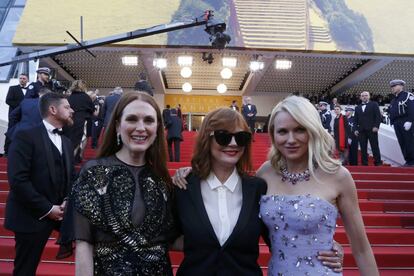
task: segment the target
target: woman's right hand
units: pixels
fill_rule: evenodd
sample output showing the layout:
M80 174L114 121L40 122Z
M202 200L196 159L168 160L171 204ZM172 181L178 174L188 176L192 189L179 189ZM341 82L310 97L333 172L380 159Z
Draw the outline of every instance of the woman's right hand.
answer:
M182 189L186 190L187 186L188 183L187 183L186 179L185 179L192 170L192 168L190 167L183 167L185 168L181 168L177 169L172 179L173 184L181 189Z

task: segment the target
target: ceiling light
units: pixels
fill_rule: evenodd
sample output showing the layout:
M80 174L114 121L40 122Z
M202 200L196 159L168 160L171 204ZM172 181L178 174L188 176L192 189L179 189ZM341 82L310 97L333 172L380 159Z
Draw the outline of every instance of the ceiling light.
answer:
M222 94L223 92L224 94L227 90L227 86L224 84L219 84L217 87L217 91Z
M179 56L178 58L178 62L179 66L191 66L193 62L193 57L191 56Z
M183 78L187 78L191 77L192 73L192 71L190 67L184 67L181 69L181 73L180 73Z
M223 68L225 69L222 69L220 73L222 78L225 79L230 79L232 76L232 70L228 68Z
M250 70L253 72L255 72L263 69L264 67L264 62L258 61L251 61L250 64Z
M192 90L192 85L189 83L187 82L182 85L182 90L187 93L191 92Z
M237 58L233 57L223 57L222 59L222 63L223 67L229 67L233 68L236 67L237 63Z
M164 58L154 58L153 62L153 66L157 68L162 70L163 69L167 67L167 60Z
M138 64L138 56L134 56L128 55L130 56L123 56L122 59L122 64L128 66L137 66Z
M276 60L275 64L275 68L279 70L287 70L291 68L292 66L292 61L284 59L279 59L281 60Z

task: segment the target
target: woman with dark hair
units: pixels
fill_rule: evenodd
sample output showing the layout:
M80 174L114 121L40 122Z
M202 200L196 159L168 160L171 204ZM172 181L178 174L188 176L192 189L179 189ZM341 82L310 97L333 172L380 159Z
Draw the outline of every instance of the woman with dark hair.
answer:
M186 275L201 275L205 276L222 275L262 275L262 271L257 262L259 255L259 240L260 236L268 240L267 229L259 218L260 198L266 193L267 187L265 181L259 178L247 175L251 170L251 157L252 137L249 127L240 113L228 108L220 108L207 114L203 121L197 137L192 162L192 172L186 179L182 179L181 175L186 175L190 169L179 170L175 179L177 185L187 188L183 190L176 188L176 205L178 216L177 224L181 229L184 240L184 259L177 272L177 276ZM335 257L323 259L338 267L339 258ZM328 252L328 256L334 256L334 252Z
M168 242L174 238L173 219L171 212L171 182L166 165L166 153L164 131L160 110L153 98L145 93L131 92L123 95L114 110L96 160L89 161L84 167L73 189L73 198L75 213L76 265L76 275L173 275L168 254Z
M72 109L74 110L74 124L71 126L64 129L65 134L71 141L74 149L74 153L75 163L80 163L82 160L82 153L81 142L84 135L86 136L86 129L85 129L87 120L93 116L94 110L94 106L92 101L90 97L87 93L87 88L86 83L82 80L75 80L72 84L70 89L71 93L68 99Z

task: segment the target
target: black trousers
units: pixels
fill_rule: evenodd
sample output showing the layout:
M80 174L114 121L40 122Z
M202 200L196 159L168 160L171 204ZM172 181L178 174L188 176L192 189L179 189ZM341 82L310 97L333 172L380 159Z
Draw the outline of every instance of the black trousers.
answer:
M35 276L38 265L43 251L48 239L52 232L55 227L51 224L42 231L33 233L27 233L15 232L15 244L16 256L14 261L14 265L13 276Z
M172 139L168 139L168 148L169 158L170 162L180 162L180 144L181 140L178 138L170 138ZM172 144L174 144L174 153L173 155Z
M255 133L255 119L246 119L246 121L251 131L252 135Z
M404 126L405 120L399 120L394 123L394 129L403 155L406 162L406 165L414 165L414 124L407 132L404 128Z
M361 148L361 161L362 165L368 165L368 158L367 149L368 141L369 141L374 158L374 165L378 165L382 164L380 151L378 143L378 134L377 132L373 132L370 130L361 130L363 131L359 131L359 135L358 135Z
M355 136L352 140L351 144L349 148L349 165L354 165L352 166L358 165L358 140Z
M99 139L103 126L103 121L101 120L93 120L92 127L92 147L94 148L98 147L98 143Z

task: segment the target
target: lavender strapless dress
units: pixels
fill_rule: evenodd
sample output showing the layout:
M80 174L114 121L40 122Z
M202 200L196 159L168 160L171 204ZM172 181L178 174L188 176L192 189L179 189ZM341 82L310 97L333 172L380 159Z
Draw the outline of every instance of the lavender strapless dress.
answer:
M330 250L332 246L338 212L336 207L327 201L310 195L266 195L261 197L260 216L268 228L272 249L272 256L268 266L268 276L296 276L303 275L310 276L333 275L337 276L343 273L337 273L326 267L317 259L318 251L325 250Z

